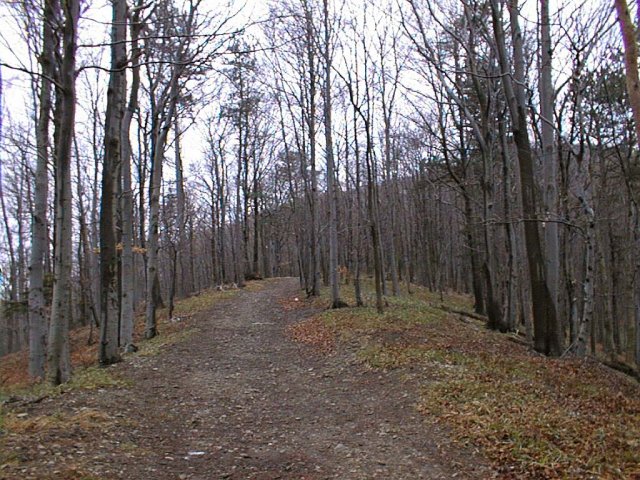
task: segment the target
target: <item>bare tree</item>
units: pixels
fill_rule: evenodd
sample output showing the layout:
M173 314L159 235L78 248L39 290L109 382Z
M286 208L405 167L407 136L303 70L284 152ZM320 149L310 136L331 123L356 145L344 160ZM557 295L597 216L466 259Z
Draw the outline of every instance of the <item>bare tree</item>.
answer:
M331 34L329 16L329 7L328 0L323 0L323 16L324 38L322 53L324 62L324 118L327 183L327 200L329 204L329 276L332 299L332 309L347 306L340 298L338 262L338 236L337 231L338 227L335 168L334 160L333 127L332 117L331 78L333 48L331 40Z
M122 165L121 179L122 183L122 244L121 267L121 292L119 344L128 350L133 341L134 307L134 292L135 284L134 280L133 231L133 189L131 177L131 164L132 150L130 136L130 131L133 118L138 108L138 98L141 80L139 62L142 55L139 38L143 25L142 13L144 5L142 0L138 0L129 17L130 25L132 75L132 82L127 107L124 113L121 129Z
M70 374L70 365L68 332L71 319L71 303L72 221L71 156L75 117L75 72L77 41L77 31L80 8L80 0L67 0L62 5L56 0L46 2L51 9L53 18L60 19L64 23L55 26L61 30L61 50L57 54L60 59L57 66L56 85L56 99L54 111L55 134L54 139L55 177L55 214L54 273L53 296L49 332L47 377L50 383L59 384L68 381Z
M46 305L44 294L44 269L48 238L47 208L48 200L48 172L50 116L52 109L52 83L54 64L54 45L53 30L54 14L51 2L45 2L43 7L42 22L42 47L39 59L41 68L40 89L38 93L38 110L36 130L36 149L37 157L34 192L34 209L31 230L31 256L29 270L29 372L32 377L44 378L46 339L47 330Z
M534 329L534 341L536 350L547 355L557 356L562 353L562 334L555 307L546 278L545 260L538 228L533 155L527 127L527 106L525 93L524 54L522 35L519 26L519 12L517 0L511 0L509 4L513 57L513 68L507 52L500 0L491 0L493 29L497 47L499 63L503 73L501 77L511 118L511 126L518 153L520 180L522 191L522 207L524 218L526 252L528 261L533 307Z
M552 57L551 26L548 0L540 0L540 74L539 85L540 107L540 121L542 160L544 172L544 202L546 221L544 228L545 242L545 257L548 288L558 316L560 312L558 305L560 274L559 243L557 204L557 157L554 127L554 90L552 80Z
M127 63L126 40L126 0L112 0L111 68L108 92L104 142L104 159L102 171L102 189L100 219L100 259L101 281L100 336L99 361L103 366L120 361L118 345L119 334L118 256L117 249L116 228L118 200L118 188L120 181L122 154L122 123L126 90L126 69Z

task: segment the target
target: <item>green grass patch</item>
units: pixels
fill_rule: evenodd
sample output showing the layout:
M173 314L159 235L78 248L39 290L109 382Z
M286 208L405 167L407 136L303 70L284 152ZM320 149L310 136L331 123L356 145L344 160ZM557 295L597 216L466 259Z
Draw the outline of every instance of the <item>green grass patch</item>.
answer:
M120 378L109 368L104 368L97 366L94 366L77 371L68 383L57 387L66 390L79 389L86 390L90 390L108 388L121 388L129 386L131 383Z
M210 289L202 291L198 294L177 301L174 310L174 317L189 317L208 309L220 301L235 297L238 293L240 289L229 289L221 291L218 291L214 289Z
M28 401L42 397L47 397L56 396L63 393L75 390L91 390L105 388L112 388L127 387L129 383L115 375L111 369L103 368L96 366L80 368L75 371L69 382L54 387L46 382L41 382L36 384L25 386L20 385L7 387L0 390L0 402L4 402L12 398L18 397L24 401ZM0 425L2 420L2 407L0 407Z
M462 367L465 361L465 357L454 353L447 353L431 349L426 345L390 346L386 346L379 344L373 344L362 348L356 353L357 358L363 363L372 368L377 369L391 370L419 363L425 363L442 365L450 367L455 366Z
M144 357L156 356L160 354L164 348L187 340L197 332L198 328L190 328L188 329L180 330L162 335L159 335L142 343L141 344L137 355Z

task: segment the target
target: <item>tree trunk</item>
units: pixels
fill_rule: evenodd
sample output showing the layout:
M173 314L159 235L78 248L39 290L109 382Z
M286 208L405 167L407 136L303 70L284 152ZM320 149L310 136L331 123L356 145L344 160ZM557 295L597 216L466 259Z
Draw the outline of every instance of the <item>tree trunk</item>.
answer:
M126 0L112 0L111 69L109 85L107 92L107 105L104 144L104 160L102 172L102 189L100 219L100 261L101 283L100 336L99 361L101 365L109 365L120 360L118 345L119 335L119 313L118 254L117 250L116 223L118 215L118 186L120 181L122 146L122 123L126 90L126 77L125 68L127 63L126 46Z
M180 281L175 294L183 296L186 291L193 292L193 285L187 285L187 278L184 257L189 252L185 252L185 227L186 225L185 206L184 174L183 170L180 139L180 132L179 121L176 114L173 119L174 125L174 139L176 195L176 216L177 238L176 254L177 256L177 266L180 272Z
M329 13L328 0L323 0L324 20L324 66L325 70L324 101L326 163L327 175L327 200L329 204L329 277L331 289L332 308L339 308L346 305L340 298L338 262L337 207L337 203L332 128L331 78L332 58L329 25Z
M545 243L545 262L548 288L557 314L560 318L558 307L560 274L559 243L557 216L558 201L557 186L557 172L558 168L555 150L554 131L554 91L552 81L552 47L550 31L549 6L549 0L540 0L540 7L540 79L539 84L542 161L544 174L544 202L545 216L547 221L544 225ZM562 323L559 317L558 323Z
M636 141L640 147L640 79L638 69L638 46L636 34L636 27L633 22L627 2L627 0L614 0L617 15L621 31L625 54L626 84L635 125Z
M145 328L145 338L149 339L157 336L157 326L156 311L161 302L158 268L160 196L162 187L163 161L167 139L177 107L180 73L182 68L179 61L173 67L170 81L166 93L160 100L159 104L166 107L166 111L162 112L155 120L153 133L151 181L149 189L149 210L147 248L147 296Z
M311 287L310 292L312 296L320 296L320 277L319 224L317 172L316 159L316 87L317 83L315 61L315 41L314 37L312 13L307 0L304 0L306 45L306 51L308 63L309 85L309 111L307 117L310 153L311 181L310 203L311 217L310 245L311 255L310 273Z
M513 78L506 74L501 76L511 117L512 130L518 153L520 179L522 191L522 205L524 220L526 254L528 259L533 309L534 331L534 345L536 350L549 356L559 356L562 352L562 333L558 322L554 303L546 279L545 260L538 228L535 192L535 180L533 168L533 156L527 126L527 107L524 89L525 80L524 69L524 51L518 17L519 13L517 0L512 0L510 4L511 22L514 61ZM491 0L494 35L497 43L499 62L503 72L512 72L505 45L505 38L498 0Z
M55 200L54 207L56 227L54 254L54 274L53 295L49 333L47 380L55 385L68 381L71 371L68 332L71 319L71 303L72 221L71 153L75 119L75 63L77 43L77 24L80 9L78 0L67 0L61 8L56 0L51 0L50 4L54 16L64 16L64 24L62 28L62 49L56 91L56 106L54 114L55 134Z
M131 161L132 151L130 137L130 127L134 115L138 107L138 98L140 82L140 73L138 63L141 56L141 51L139 45L139 35L142 27L141 23L141 10L143 0L138 0L136 8L131 18L130 32L131 36L131 55L134 66L132 70L132 83L127 107L124 113L121 132L122 152L122 244L121 265L121 283L122 293L120 315L120 345L126 349L133 341L134 319L134 300L135 278L133 247L133 196L131 176Z
M593 210L589 205L584 197L579 197L586 214L588 224L586 229L585 250L585 256L584 261L585 271L583 283L583 312L577 329L576 344L575 349L577 356L583 357L586 355L586 351L588 336L591 331L593 321L594 301L594 284L595 262L595 218Z

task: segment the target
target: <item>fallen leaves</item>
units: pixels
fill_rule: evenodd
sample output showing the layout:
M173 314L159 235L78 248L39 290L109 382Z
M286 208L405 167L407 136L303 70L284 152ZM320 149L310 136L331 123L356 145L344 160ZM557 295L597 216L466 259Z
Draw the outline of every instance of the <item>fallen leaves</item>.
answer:
M486 330L480 321L465 319L464 323L454 315L436 307L434 301L458 310L470 307L460 295L438 298L422 289L416 289L415 295L389 298L390 305L382 316L368 308L350 308L326 311L315 318L290 327L288 331L292 338L323 350L341 339L360 346L355 356L370 368L384 370L419 367L423 375L411 375L420 382L422 394L418 409L432 420L447 425L458 441L481 448L503 478L605 478L640 478L640 386L631 379L609 369L593 360L548 359L531 352L526 346L509 340L507 336Z
M330 352L334 349L335 343L335 336L331 329L325 326L323 322L320 318L314 318L286 327L285 332L289 337L295 341L309 345L319 352L326 353Z

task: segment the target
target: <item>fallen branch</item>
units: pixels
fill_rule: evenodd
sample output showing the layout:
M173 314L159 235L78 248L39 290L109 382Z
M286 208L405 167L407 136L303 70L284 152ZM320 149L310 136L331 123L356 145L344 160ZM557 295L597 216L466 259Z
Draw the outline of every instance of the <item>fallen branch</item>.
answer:
M443 304L436 307L447 312L456 314L471 318L485 322L487 321L487 317L483 315L478 314L474 312L470 312L462 310L455 309Z
M640 383L640 371L632 366L628 364L619 361L611 360L601 360L602 364L603 364L610 368L623 373L633 378Z
M50 397L50 394L46 394L40 396L33 399L27 399L19 397L14 396L10 397L3 402L1 402L5 405L10 405L13 407L18 407L18 408L31 405L37 404Z

